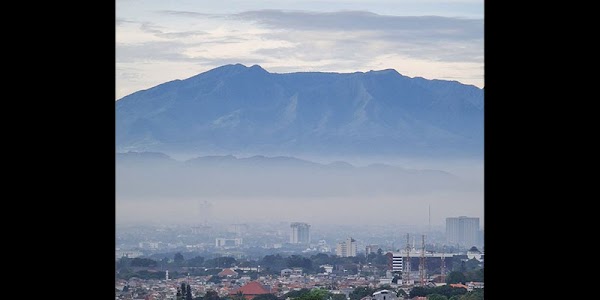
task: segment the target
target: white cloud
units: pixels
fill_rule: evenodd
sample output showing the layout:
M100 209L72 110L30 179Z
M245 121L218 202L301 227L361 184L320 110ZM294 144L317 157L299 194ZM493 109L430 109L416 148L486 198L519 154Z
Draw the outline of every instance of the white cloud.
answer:
M320 71L349 72L393 68L405 75L454 80L483 87L483 19L473 19L438 17L414 17L386 16L364 11L319 12L270 10L250 11L233 14L212 14L190 11L162 10L151 15L157 16L149 20L122 16L118 18L116 40L117 98L173 79L183 79L227 63L259 64L271 72Z

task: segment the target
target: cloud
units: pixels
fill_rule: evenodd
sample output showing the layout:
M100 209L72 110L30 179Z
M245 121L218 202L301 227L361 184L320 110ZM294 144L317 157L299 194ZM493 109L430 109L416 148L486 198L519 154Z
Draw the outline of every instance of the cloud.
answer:
M432 16L386 16L364 11L317 12L270 10L260 10L239 13L234 16L244 20L251 20L272 28L300 30L329 30L354 31L358 30L395 31L405 32L407 36L412 36L434 38L444 37L481 38L483 34L483 19L469 19Z
M197 30L192 31L170 32L166 32L158 28L163 28L155 25L149 22L144 22L140 24L140 29L144 32L153 34L156 36L161 38L172 39L184 38L193 36L206 35L208 32Z
M181 61L190 59L182 53L186 46L184 43L172 41L167 41L163 42L150 42L131 44L117 45L116 50L116 63L124 63L157 60Z
M221 14L214 14L202 13L191 11L184 11L164 10L157 11L157 13L161 14L179 16L196 18L200 17L201 18L221 18L226 17L229 15Z
M118 19L117 60L117 70L123 67L123 63L144 63L160 64L160 69L169 68L169 62L173 63L172 72L143 77L156 79L145 88L170 80L186 78L189 73L173 78L166 78L166 74L173 74L184 63L194 63L196 74L227 63L259 64L271 72L321 71L348 72L394 68L403 75L442 79L458 79L464 83L483 86L483 61L484 49L483 20L434 16L392 16L363 11L316 12L308 11L258 10L229 14L213 14L193 11L157 10L159 18L137 22Z

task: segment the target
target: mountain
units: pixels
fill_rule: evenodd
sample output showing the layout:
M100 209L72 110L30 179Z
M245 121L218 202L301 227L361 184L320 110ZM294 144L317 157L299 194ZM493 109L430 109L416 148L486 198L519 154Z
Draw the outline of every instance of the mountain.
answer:
M222 66L183 80L175 80L128 95L116 101L116 151L156 151L168 153L208 153L223 154L250 153L267 155L330 154L377 154L390 155L483 156L483 116L484 102L482 89L453 81L431 80L404 76L391 69L377 71L346 73L303 72L282 74L270 73L257 65L249 67L239 64Z
M240 159L232 155L222 156L204 156L182 161L177 161L164 154L127 152L117 154L116 183L117 194L121 197L185 197L191 195L195 197L233 197L270 196L290 198L304 197L366 196L410 194L414 193L453 189L464 186L463 181L453 174L444 171L407 169L385 164L373 164L362 168L340 161L328 164L323 164L291 157L277 157L255 156Z

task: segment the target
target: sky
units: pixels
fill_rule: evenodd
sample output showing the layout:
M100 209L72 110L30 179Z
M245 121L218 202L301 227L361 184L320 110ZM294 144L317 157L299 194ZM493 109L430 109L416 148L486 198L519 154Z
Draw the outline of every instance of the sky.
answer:
M284 0L264 1L224 0L218 1L116 0L116 43L116 87L115 96L117 100L134 92L152 87L171 80L188 78L222 65L240 63L249 66L258 64L271 73L284 73L304 71L335 72L348 72L393 69L406 76L451 80L484 88L484 59L483 0L384 0L362 1L355 0L303 1Z

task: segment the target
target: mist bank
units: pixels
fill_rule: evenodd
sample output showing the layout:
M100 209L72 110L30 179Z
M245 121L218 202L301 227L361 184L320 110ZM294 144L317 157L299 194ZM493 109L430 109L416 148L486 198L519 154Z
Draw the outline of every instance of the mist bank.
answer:
M196 223L208 220L225 222L229 220L246 221L285 221L300 219L312 222L347 224L362 223L369 224L390 221L408 224L425 224L428 220L428 207L432 207L432 222L434 217L439 221L448 216L466 215L483 217L483 183L465 179L444 170L422 169L412 169L394 165L372 163L364 166L358 166L342 161L321 163L290 157L275 157L255 156L242 158L233 156L207 156L181 161L176 160L162 153L131 153L117 153L116 174L116 214L118 222L169 221Z

